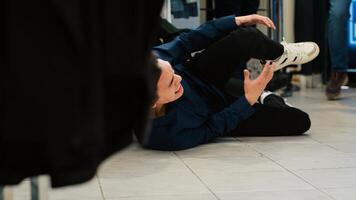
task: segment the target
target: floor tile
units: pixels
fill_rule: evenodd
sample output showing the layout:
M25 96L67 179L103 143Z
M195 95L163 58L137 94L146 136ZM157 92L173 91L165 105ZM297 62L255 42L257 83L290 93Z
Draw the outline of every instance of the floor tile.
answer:
M111 199L106 199L109 200L218 200L211 194L191 194L189 195L178 195L160 196L144 196L130 197L126 197Z
M178 172L162 172L152 175L141 176L123 177L124 178L116 177L115 179L105 178L100 179L104 194L105 198L112 198L129 197L142 196L163 195L172 196L170 195L193 194L206 194L210 192L197 178L190 174Z
M328 142L327 144L332 147L334 147L334 148L346 153L352 153L352 154L356 153L356 140L352 141L351 139L351 141L335 142Z
M275 159L276 162L282 166L286 168L291 170L304 169L320 169L339 168L352 167L356 167L356 157L349 155L345 153L346 154L339 154L321 155L317 157L313 156L309 156L307 155L303 157L302 156L298 157L295 157Z
M327 169L305 170L296 170L295 173L302 177L305 180L316 187L319 188L323 189L328 188L335 188L352 187L356 187L356 168L340 168L338 169Z
M251 144L251 146L259 152L265 155L270 156L274 159L284 158L289 157L315 156L316 157L323 155L338 154L344 154L326 145L321 144L316 142L313 143L285 143L273 144L265 143L255 144Z
M112 179L119 178L129 178L142 177L150 175L154 175L159 174L163 172L174 172L189 173L188 169L178 157L173 154L168 155L170 156L165 155L160 157L154 156L156 157L150 157L134 158L118 160L112 160L104 163L100 168L98 174L100 178L108 178Z
M106 162L117 161L119 161L131 159L150 158L156 158L160 159L165 158L170 158L175 155L174 154L173 152L165 151L160 151L145 149L140 146L137 142L134 142L133 144L121 151L110 157Z
M253 191L260 190L266 190L270 191L277 190L284 190L307 189L313 189L310 185L306 183L292 174L287 172L281 171L267 171L263 172L259 171L253 172L232 172L221 170L216 172L212 171L211 172L203 171L197 173L206 185L213 191L218 193L227 192Z
M184 162L195 172L199 174L206 173L210 173L215 172L222 171L226 173L243 172L268 171L284 171L284 169L279 166L272 161L266 158L260 157L253 157L251 158L247 157L243 158L229 157L216 157L214 158L184 158Z
M182 158L198 158L221 157L260 157L261 155L253 149L248 146L245 144L233 138L230 139L232 140L225 140L216 142L209 144L198 146L198 147L182 151L177 151L176 154L180 156Z
M263 144L254 144L252 145L256 150L272 159L284 167L290 169L310 169L333 168L356 167L356 160L353 156L343 152L336 150L329 146L317 143L287 143L271 144L267 143Z
M242 192L220 193L217 194L220 200L288 200L331 200L331 198L327 195L317 190L286 190L284 191L262 191Z
M307 134L305 135L297 136L279 137L238 137L237 139L245 144L248 143L265 143L263 144L270 143L274 143L272 144L279 143L310 143L315 144L315 142L311 137L311 136Z
M320 130L320 129L321 128L310 136L315 140L325 144L327 144L330 142L341 142L339 143L346 142L356 142L356 134L355 134L349 130L351 128L345 128L343 129L339 127L337 131L330 131L330 129L325 131Z
M348 200L355 199L356 195L356 187L352 188L344 188L328 189L324 189L323 191L328 194L332 196L335 200Z
M189 169L184 165L182 161L175 156L168 156L165 155L160 158L156 157L152 157L133 159L129 159L118 161L118 160L109 162L104 164L99 173L100 182L105 196L107 198L132 197L137 196L164 195L198 194L210 193L209 191Z

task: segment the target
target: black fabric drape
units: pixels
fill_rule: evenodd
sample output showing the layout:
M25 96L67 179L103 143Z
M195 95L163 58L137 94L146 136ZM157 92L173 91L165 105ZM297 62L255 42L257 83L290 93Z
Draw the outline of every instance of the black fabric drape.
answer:
M296 42L309 41L315 41L319 45L320 49L320 53L318 57L313 61L309 63L303 65L302 73L304 74L321 73L322 71L324 77L327 71L329 63L328 58L328 47L326 31L326 27L328 15L328 1L322 0L312 0L314 1L306 0L295 0L295 36Z
M154 83L150 79L150 71L146 63L149 50L158 21L163 0L153 1L125 0L32 0L3 0L0 4L0 129L0 185L17 184L26 177L50 173L53 187L57 187L84 182L92 178L102 160L118 150L128 145L132 140L132 130L135 126L140 134L147 130L149 108L154 95Z
M243 16L257 13L258 7L259 9L260 0L215 0L215 17L217 18L230 15Z

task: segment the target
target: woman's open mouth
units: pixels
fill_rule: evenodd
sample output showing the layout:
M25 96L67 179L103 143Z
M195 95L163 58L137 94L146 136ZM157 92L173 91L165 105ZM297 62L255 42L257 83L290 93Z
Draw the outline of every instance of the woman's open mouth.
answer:
M176 91L175 94L176 94L182 91L183 88L181 84L180 85Z

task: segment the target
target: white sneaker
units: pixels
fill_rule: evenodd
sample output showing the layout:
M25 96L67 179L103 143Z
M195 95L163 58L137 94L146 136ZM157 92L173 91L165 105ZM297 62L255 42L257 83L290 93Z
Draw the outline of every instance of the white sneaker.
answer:
M318 46L316 43L312 42L289 43L288 43L283 39L284 40L280 43L284 46L284 51L283 55L273 62L276 62L276 67L275 71L279 70L289 65L295 65L308 63L317 57L320 51Z

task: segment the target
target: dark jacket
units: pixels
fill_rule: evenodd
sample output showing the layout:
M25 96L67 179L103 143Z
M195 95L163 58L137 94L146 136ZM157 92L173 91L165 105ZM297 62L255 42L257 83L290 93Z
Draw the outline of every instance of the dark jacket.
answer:
M153 49L157 57L170 62L177 74L183 76L182 85L184 89L184 93L182 97L174 102L168 103L165 116L154 119L153 123L153 127L148 139L143 142L144 146L154 149L165 150L180 150L190 148L208 142L217 137L224 136L230 136L232 131L237 128L239 123L253 114L254 110L243 96L230 105L224 93L213 85L200 79L192 73L182 63L189 59L192 53L198 51L203 50L215 41L231 32L237 28L234 17L228 16L204 24L197 29L187 33L182 34L169 43L158 46Z
M139 131L144 132L148 122L148 114L154 94L154 86L145 62L147 58L154 31L158 22L162 1L116 0L3 0L0 5L0 185L17 184L25 178L43 173L51 176L52 186L56 187L85 182L92 178L102 160L132 142L132 130L134 126Z

